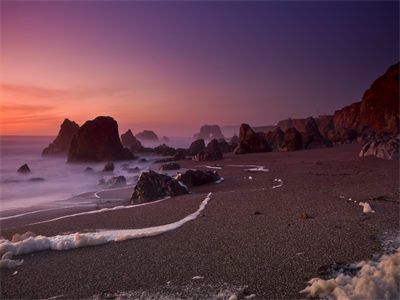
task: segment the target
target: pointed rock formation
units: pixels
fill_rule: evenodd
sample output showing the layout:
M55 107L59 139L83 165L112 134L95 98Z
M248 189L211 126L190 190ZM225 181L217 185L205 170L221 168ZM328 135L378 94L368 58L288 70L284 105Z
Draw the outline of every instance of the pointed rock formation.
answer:
M235 148L234 153L237 154L241 154L255 152L265 152L272 151L262 133L258 133L254 132L248 124L241 124L240 128L239 139L239 145Z
M213 138L209 143L206 148L195 155L193 159L197 161L212 161L219 160L223 158L223 154L220 148L220 146L217 140Z
M130 129L128 131L121 135L121 141L122 145L130 149L132 150L130 151L136 152L140 151L143 147L140 141L135 137Z
M135 157L132 152L122 146L118 133L118 123L111 117L100 116L92 120L85 122L72 139L70 148L68 154L68 162L89 161L108 161L117 160L134 159Z
M292 127L285 131L285 137L284 141L282 145L282 150L285 151L293 151L300 150L303 148L302 141L302 136L299 131L296 130L296 128Z
M68 153L72 139L79 129L79 125L76 123L66 118L61 125L58 135L52 143L42 151L42 156L61 155L65 155Z
M158 137L153 131L149 130L144 130L136 135L136 138L140 140L157 141L160 139Z

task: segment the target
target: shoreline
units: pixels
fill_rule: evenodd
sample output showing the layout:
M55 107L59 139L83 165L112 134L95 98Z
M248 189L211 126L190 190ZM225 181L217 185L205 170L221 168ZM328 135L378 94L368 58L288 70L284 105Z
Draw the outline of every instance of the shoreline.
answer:
M157 236L64 251L43 251L21 256L25 261L18 269L18 274L13 276L13 270L1 270L1 298L18 298L25 297L46 298L61 295L65 298L91 297L106 291L146 291L154 294L172 291L177 294L189 295L203 285L205 296L210 297L205 286L213 286L216 294L219 287L242 287L246 285L257 298L305 298L297 293L306 287L308 279L318 276L318 268L336 262L351 263L372 258L381 248L381 236L386 232L399 231L399 167L397 161L386 161L374 158L358 159L359 145L351 144L331 148L289 152L276 152L239 155L227 154L223 160L214 162L179 161L180 167L217 171L225 180L219 184L210 184L193 188L193 193L144 206L64 219L45 224L3 226L5 221L1 221L0 235L10 239L14 233L23 233L27 231L49 236L69 232L87 232L100 229L119 229L144 228L172 223L194 212L207 193L212 192L211 199L200 216L177 229ZM363 214L359 202L369 202L376 213ZM248 171L250 165L263 166L270 171ZM39 279L35 274L39 269L44 275ZM277 187L276 179L282 180L283 185ZM305 213L310 217L302 220L301 213ZM21 217L20 221L27 223L29 218ZM184 286L192 287L185 294ZM51 213L45 211L44 216L50 217ZM204 277L198 280L192 280L196 276ZM36 291L35 286L44 286ZM84 281L85 287L79 286Z

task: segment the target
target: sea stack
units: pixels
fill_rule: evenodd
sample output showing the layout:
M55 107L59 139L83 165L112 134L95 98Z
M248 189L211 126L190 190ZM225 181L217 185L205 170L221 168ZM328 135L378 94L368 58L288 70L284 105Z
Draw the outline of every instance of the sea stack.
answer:
M134 159L134 155L127 149L122 146L118 133L118 124L112 117L100 116L92 120L85 122L72 139L68 155L68 162L91 161L110 161L117 160Z
M69 149L72 139L79 129L79 125L73 121L68 120L70 119L65 119L61 125L60 130L57 136L53 142L47 147L42 151L42 156L61 155L65 155L68 153Z

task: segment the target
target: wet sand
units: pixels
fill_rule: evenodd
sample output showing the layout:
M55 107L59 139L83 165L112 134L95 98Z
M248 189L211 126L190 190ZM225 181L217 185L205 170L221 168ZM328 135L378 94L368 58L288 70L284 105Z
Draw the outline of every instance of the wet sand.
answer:
M299 292L310 278L318 276L319 267L336 262L351 263L370 258L380 251L380 238L383 232L399 231L399 161L386 161L374 158L358 159L360 145L352 144L333 148L283 153L261 153L241 155L227 154L224 160L209 163L190 161L179 162L183 168L207 169L205 165L223 167L215 170L226 179L221 184L211 184L192 189L193 194L168 199L164 201L140 207L64 219L44 224L28 225L32 220L27 217L11 223L1 221L1 235L10 239L14 233L23 233L29 230L47 236L63 233L80 232L104 229L141 228L172 223L195 211L208 192L212 192L211 200L198 218L173 231L158 236L65 251L44 251L22 256L24 262L15 276L13 270L1 270L1 298L48 298L62 295L62 298L85 298L105 292L143 291L160 296L202 299L216 297L220 289L227 286L233 289L248 285L248 290L259 298L300 298ZM248 167L236 165L258 165L267 167L270 172L248 172ZM363 214L359 201L368 201L376 213ZM35 216L35 221L53 218L57 214L45 213ZM273 188L279 183L274 179L281 179L284 186ZM129 190L109 193L124 193L129 198ZM301 213L306 213L310 218L302 220ZM193 281L194 276L205 277Z

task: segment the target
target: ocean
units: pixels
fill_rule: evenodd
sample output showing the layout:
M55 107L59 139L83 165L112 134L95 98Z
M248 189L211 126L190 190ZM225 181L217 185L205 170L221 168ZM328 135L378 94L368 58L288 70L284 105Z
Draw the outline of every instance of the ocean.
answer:
M106 162L96 163L79 163L70 164L66 163L66 157L41 157L41 151L53 141L55 137L43 136L2 136L0 146L0 214L5 215L9 211L16 209L22 209L26 211L33 211L37 209L89 205L93 205L100 200L95 197L79 197L79 195L90 192L94 193L112 188L99 182L107 182L112 176L125 176L128 186L136 183L141 172L148 170L157 157L152 155L140 156L148 161L142 161L138 160L114 162L115 168L111 175L102 171ZM167 145L175 147L189 147L191 140L187 138L171 138ZM32 173L22 174L17 172L18 168L25 163L30 167ZM155 147L163 142L144 143L145 147ZM84 172L87 167L92 167L93 172ZM110 202L114 199L106 199Z

